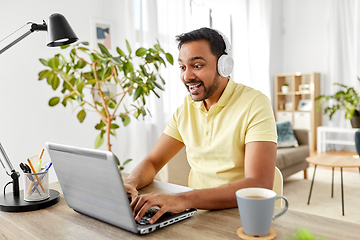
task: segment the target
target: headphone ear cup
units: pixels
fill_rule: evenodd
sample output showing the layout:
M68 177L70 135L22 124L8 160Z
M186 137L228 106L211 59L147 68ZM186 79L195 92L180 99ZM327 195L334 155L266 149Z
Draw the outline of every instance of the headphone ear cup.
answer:
M223 56L222 54L218 60L217 66L218 74L224 77L228 77L232 71L233 69L234 63L233 59L229 55L223 54Z

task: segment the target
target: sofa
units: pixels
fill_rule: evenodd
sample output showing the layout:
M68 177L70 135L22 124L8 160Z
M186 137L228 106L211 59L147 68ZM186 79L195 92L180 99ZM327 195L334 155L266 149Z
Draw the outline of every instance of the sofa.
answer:
M294 134L297 141L299 145L298 147L290 147L278 148L277 151L276 165L280 170L282 172L283 178L286 178L293 174L303 170L304 172L304 179L307 179L307 169L309 164L305 159L310 156L309 141L309 134L308 130L298 129L293 129Z

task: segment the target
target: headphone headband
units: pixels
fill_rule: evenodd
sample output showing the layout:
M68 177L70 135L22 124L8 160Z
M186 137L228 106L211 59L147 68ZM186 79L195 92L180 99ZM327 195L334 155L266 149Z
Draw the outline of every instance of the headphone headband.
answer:
M232 53L231 52L231 45L228 39L224 34L219 31L214 29L222 38L225 44L225 52L228 54Z

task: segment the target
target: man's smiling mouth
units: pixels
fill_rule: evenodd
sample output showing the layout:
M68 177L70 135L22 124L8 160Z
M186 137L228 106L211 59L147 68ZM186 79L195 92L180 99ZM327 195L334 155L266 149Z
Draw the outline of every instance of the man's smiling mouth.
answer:
M188 88L191 94L196 94L201 86L202 86L202 85L201 81L199 84L199 82L197 83L186 83L186 85Z

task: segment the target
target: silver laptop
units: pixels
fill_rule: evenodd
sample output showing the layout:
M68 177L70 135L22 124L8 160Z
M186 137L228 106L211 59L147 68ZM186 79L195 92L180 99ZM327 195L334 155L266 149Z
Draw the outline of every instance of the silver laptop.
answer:
M83 214L97 219L137 234L145 234L188 218L194 215L197 210L191 209L179 214L167 213L154 224L147 224L147 217L138 222L135 221L132 210L129 203L129 199L124 187L120 173L118 170L115 157L111 152L107 151L88 149L69 146L46 142L46 146L52 162L67 204L76 211Z

